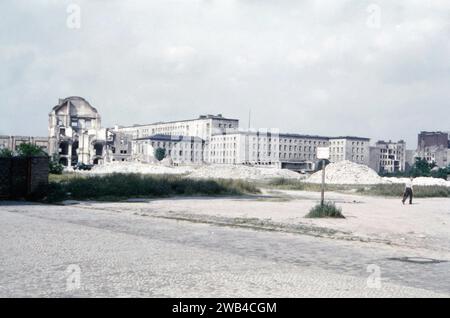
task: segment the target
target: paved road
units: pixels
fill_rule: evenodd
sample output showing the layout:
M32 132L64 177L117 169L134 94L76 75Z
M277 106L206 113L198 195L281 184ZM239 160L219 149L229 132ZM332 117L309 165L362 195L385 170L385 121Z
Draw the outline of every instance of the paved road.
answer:
M9 203L0 205L0 297L42 296L47 297L109 296L116 297L136 296L155 297L282 297L337 296L347 297L360 296L446 296L450 296L450 262L427 264L409 263L390 259L416 256L415 251L369 243L349 242L282 233L258 231L163 219L68 206L52 206ZM376 280L379 268L382 280Z

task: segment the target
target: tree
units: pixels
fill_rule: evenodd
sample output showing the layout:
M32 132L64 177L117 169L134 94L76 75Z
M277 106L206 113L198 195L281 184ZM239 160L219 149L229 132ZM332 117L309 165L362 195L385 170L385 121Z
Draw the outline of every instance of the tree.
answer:
M11 150L4 148L6 149L0 149L0 158L9 158L13 157L13 152Z
M17 155L23 157L46 156L47 156L46 152L41 148L38 146L28 143L24 143L19 145L17 151Z
M431 166L427 161L426 159L422 158L416 158L416 161L411 170L411 175L415 177L426 176L430 176L431 174Z
M154 150L156 151L155 152L154 154L156 159L159 161L163 160L166 154L166 150L163 148L158 148Z

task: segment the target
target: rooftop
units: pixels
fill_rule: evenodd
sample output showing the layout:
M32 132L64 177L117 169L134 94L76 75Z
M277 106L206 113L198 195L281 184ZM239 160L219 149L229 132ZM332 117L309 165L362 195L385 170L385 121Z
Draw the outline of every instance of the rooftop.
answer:
M135 139L134 140L144 140L165 141L177 142L184 141L190 141L201 142L204 140L198 137L189 136L175 135L169 135L157 134L151 136L143 137Z
M370 141L370 138L363 137L351 136L338 136L336 137L329 137L330 140L337 139L356 140L365 141Z
M193 119L180 120L172 121L162 121L146 124L136 124L129 126L122 126L119 128L126 128L141 127L154 125L163 124L170 124L184 122L188 122L206 119L224 120L231 121L240 121L237 119L227 118L222 116L222 114L213 115L209 114L205 115L201 115L197 118Z

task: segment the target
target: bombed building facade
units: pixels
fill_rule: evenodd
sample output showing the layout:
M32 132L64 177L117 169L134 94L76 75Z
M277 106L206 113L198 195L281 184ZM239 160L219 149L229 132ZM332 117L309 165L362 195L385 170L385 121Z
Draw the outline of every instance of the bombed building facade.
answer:
M418 158L425 159L428 163L437 165L439 167L447 167L450 163L450 141L448 132L443 132L439 131L435 132L421 131L418 136L418 143L416 157Z
M49 154L50 156L59 158L60 163L68 167L74 166L78 164L99 164L112 161L122 161L129 160L131 153L131 144L128 139L119 132L113 129L109 129L101 127L101 117L98 111L88 101L81 97L75 96L60 99L58 103L52 110L49 115Z

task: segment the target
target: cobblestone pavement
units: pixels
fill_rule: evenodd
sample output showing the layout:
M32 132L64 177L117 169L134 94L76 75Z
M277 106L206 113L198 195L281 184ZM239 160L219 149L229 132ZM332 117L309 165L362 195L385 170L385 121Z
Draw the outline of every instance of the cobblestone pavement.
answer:
M403 257L415 257L419 254L412 249L358 242L350 242L293 234L251 230L182 221L167 220L78 207L15 203L0 204L0 297L25 297L30 296L59 297L99 296L124 297L128 296L147 297L318 297L394 297L426 297L450 295L450 262L423 263L421 259L413 263L401 261ZM378 269L381 276L378 282Z

